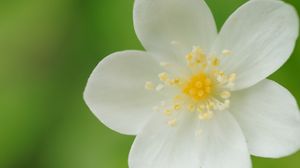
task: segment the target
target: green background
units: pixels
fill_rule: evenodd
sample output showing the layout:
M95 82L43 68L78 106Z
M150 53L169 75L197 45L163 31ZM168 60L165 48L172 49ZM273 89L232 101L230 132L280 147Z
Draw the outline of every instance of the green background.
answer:
M0 86L0 168L127 168L127 156L134 137L121 135L107 128L97 120L89 110L82 99L82 94L89 75L98 62L104 57L112 52L129 49L142 49L133 29L132 16L133 0L9 0L0 0L0 75L1 79ZM300 44L299 42L292 57L280 70L270 77L289 89L300 103ZM219 28L231 13L247 0L207 0L215 16ZM300 168L300 151L296 154L282 159L271 159L253 158L254 168ZM300 11L300 2L295 0L287 0L292 4Z

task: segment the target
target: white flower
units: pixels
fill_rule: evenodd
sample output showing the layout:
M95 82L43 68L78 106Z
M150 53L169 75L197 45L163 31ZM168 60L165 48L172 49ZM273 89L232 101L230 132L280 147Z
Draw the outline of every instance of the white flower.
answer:
M120 133L137 136L132 147L129 157L129 168L251 168L250 154L263 157L277 158L296 152L300 146L300 116L296 101L287 90L275 82L265 78L282 66L292 53L298 34L298 17L293 7L279 0L251 0L234 12L226 22L218 35L212 14L203 0L135 0L134 13L134 24L137 36L147 51L126 51L114 53L102 60L95 69L89 79L84 94L85 100L91 110L106 126Z

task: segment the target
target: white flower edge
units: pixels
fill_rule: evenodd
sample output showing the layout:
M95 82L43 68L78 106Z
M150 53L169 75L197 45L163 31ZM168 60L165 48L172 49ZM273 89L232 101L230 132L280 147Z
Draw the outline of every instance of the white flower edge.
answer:
M232 51L232 55L223 60L222 68L226 73L230 73L234 72L238 73L235 90L246 88L252 86L270 75L280 68L287 60L293 51L299 32L299 21L297 13L294 7L280 0L251 0L244 4L233 13L225 23L213 47L213 53L220 54L224 48Z
M242 132L238 124L229 112L222 112L215 115L212 120L201 122L197 119L189 116L181 116L181 122L175 127L171 127L167 125L164 119L161 115L157 114L152 118L141 132L136 138L132 146L129 157L129 168L180 168L197 168L201 167L208 168L250 168L251 166L250 156L247 147L246 141Z
M239 123L247 140L250 153L253 155L264 157L279 158L297 152L300 148L300 115L297 103L292 94L286 89L275 82L270 80L265 80L248 89L236 92L232 98L232 104L230 110Z
M146 53L141 51L124 51L114 53L105 58L99 63L90 76L84 92L84 100L90 109L100 121L113 130L128 135L136 135L146 122L151 114L153 106L160 102L163 97L157 97L156 95L150 94L144 88L144 84L148 79L155 81L156 79L156 74L160 71L161 67Z

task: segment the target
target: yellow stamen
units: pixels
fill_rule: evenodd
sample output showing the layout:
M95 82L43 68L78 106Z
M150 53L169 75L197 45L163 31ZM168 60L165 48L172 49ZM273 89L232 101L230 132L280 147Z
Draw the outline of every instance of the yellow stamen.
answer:
M233 53L229 50L223 50L222 53L224 56L228 56L232 54Z
M149 81L148 80L145 84L145 89L148 90L153 90L155 87L153 83Z
M168 80L168 74L165 72L163 72L159 74L159 79L164 82Z
M163 113L165 114L163 115L169 116L173 113L172 112L170 109L166 109L166 111L165 109Z
M219 66L220 64L220 60L219 59L215 57L216 58L213 58L211 62L212 66Z
M205 91L208 95L211 91L211 87L206 87L205 90Z
M232 82L236 80L236 75L237 74L233 73L231 74L230 75L228 81Z
M181 95L177 95L174 97L174 101L179 100L183 98Z
M198 56L197 54L196 63L200 64L201 63L205 63L207 59L206 60L206 56L200 53Z
M210 112L207 112L199 114L199 116L198 116L200 120L208 120L212 118L213 116L213 112L209 111Z
M203 90L200 90L198 93L199 98L200 97L204 96L204 94L205 94Z
M181 109L181 105L179 104L175 104L173 108L176 110L180 110Z
M206 78L205 81L205 85L208 86L212 84L212 81L208 78Z
M195 105L191 104L190 103L187 107L188 111L190 112L194 112L195 108Z
M228 99L231 95L232 94L228 91L223 91L220 96L224 99Z
M185 74L185 72L191 72L191 76L174 76L177 74L168 74L167 68L177 67L177 65L163 62L159 64L166 69L166 72L161 72L158 76L161 82L160 84L155 85L151 82L146 82L144 87L148 90L155 90L159 91L168 87L173 87L170 89L179 89L176 95L171 99L166 102L162 101L161 105L158 105L154 110L161 112L169 118L168 125L173 126L177 125L177 120L168 117L181 112L186 111L191 112L191 115L196 115L201 120L208 120L212 118L216 110L220 111L229 107L231 94L230 91L234 86L234 82L236 79L236 74L234 73L228 75L219 69L223 56L232 54L230 50L223 50L222 55L217 56L212 54L206 55L203 50L195 46L192 51L185 56L186 62L191 71L180 71L180 74ZM170 64L173 67L169 67Z
M186 55L186 59L188 62L192 61L193 57L192 53L190 53Z
M197 108L197 112L203 112L203 107L202 109L199 105Z
M203 86L203 85L201 81L198 81L198 83L197 81L195 86L198 88L204 87Z
M168 125L172 127L176 126L177 122L177 120L175 119L168 121Z
M212 80L207 77L203 72L200 72L200 73L196 75L191 77L189 81L184 85L182 90L184 94L188 95L188 96L197 101L205 99L211 94L213 88L213 84ZM203 84L205 84L205 87L203 87Z

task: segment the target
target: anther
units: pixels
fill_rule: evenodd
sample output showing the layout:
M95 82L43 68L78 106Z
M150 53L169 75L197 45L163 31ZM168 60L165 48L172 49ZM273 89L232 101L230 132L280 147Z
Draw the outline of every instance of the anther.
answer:
M206 93L210 93L211 91L211 87L206 87L205 90Z
M205 82L206 85L211 85L212 83L213 82L209 79L206 79Z
M195 108L195 105L191 104L190 103L187 107L188 111L190 112L194 112Z
M169 81L170 86L171 85L179 85L181 83L180 79L176 78Z
M177 122L177 120L175 119L168 121L168 125L172 127L176 126Z
M214 66L219 66L220 64L220 60L219 59L215 57L215 58L212 59L211 64Z
M234 73L230 74L230 75L228 79L229 82L234 82L236 78L236 74Z
M206 55L202 49L198 47L194 47L192 51L185 56L187 64L191 69L192 76L188 79L180 76L174 76L165 72L158 74L161 84L154 84L150 81L145 83L145 88L148 90L154 90L159 91L167 87L173 87L176 89L180 89L182 93L179 93L173 97L170 101L161 104L153 109L167 116L171 116L175 113L179 113L181 109L191 112L197 112L196 116L202 120L207 120L213 117L215 110L222 111L230 105L229 99L231 96L230 89L234 86L234 82L236 79L236 73L226 74L217 68L221 63L221 58L226 55L230 55L231 51L227 50L223 50L221 55ZM169 118L168 125L174 126L178 123L176 119ZM164 62L161 62L160 65L165 67L170 65L176 67L176 65ZM172 45L178 45L179 43L173 40Z
M197 112L201 112L199 113L203 112L203 110L199 105L197 108Z
M149 81L148 80L145 84L145 89L148 90L153 90L155 87L153 83Z
M232 54L233 53L229 50L223 50L222 53L224 56L228 56Z
M189 92L190 95L195 95L196 94L196 90L193 88L194 89L190 89Z
M176 104L172 107L176 110L180 110L181 109L181 105L180 104Z
M159 79L164 82L167 80L168 80L168 74L165 72L163 72L159 74Z
M213 112L209 111L204 113L199 114L198 118L201 120L208 120L212 118L213 116Z
M163 113L165 114L163 115L170 116L172 113L173 112L169 109L165 109Z
M206 56L204 54L200 53L197 57L196 61L198 64L203 63L207 62L206 61Z
M178 78L176 78L172 81L176 84L180 84L181 80Z
M192 61L193 57L194 56L190 53L186 55L186 60L188 61Z
M178 100L182 99L182 96L180 95L176 95L174 98L175 101Z
M204 91L202 90L201 89L198 93L199 98L200 97L204 96Z
M201 81L197 81L199 82L196 82L195 86L198 88L201 88L203 85Z
M219 95L224 99L226 99L230 98L231 94L229 91L224 91Z

